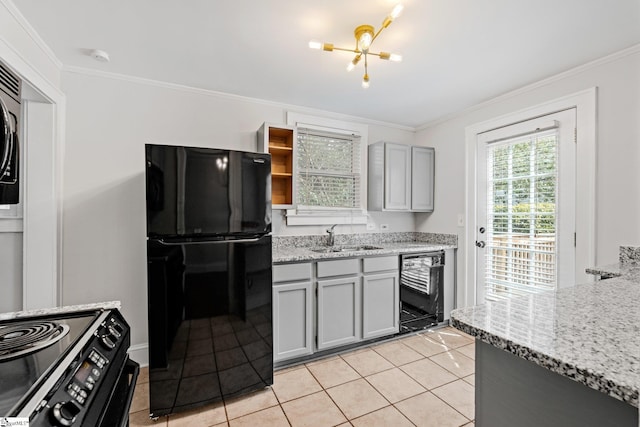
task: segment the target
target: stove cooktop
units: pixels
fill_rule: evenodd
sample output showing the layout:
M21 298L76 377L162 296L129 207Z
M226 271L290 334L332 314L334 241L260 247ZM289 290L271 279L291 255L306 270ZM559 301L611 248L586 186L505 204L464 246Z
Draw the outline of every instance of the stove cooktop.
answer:
M0 416L6 414L23 400L28 398L33 391L44 381L70 348L85 332L98 316L99 311L65 315L49 316L43 316L0 322Z

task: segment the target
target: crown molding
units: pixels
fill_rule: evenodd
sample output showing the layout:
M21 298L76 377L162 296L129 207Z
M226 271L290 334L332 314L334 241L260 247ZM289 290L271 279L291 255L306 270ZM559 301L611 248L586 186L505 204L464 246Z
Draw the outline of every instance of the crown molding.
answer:
M286 111L292 111L311 114L319 116L370 125L377 125L412 132L416 130L414 127L370 119L302 106L271 101L207 89L198 88L190 86L150 79L128 75L75 66L64 66L61 71L95 77L124 81L137 84L145 85L174 90L206 96L218 97L238 101L247 102L280 108Z
M614 53L605 56L544 79L527 85L483 102L453 113L444 116L438 119L420 125L415 128L416 132L427 129L494 104L498 103L522 94L532 91L536 89L584 72L602 65L620 60L628 56L635 54L640 53L640 43Z
M44 41L11 0L0 0L7 10L15 19L28 35L40 49L53 63L60 71L63 67L63 64L57 57L53 51Z

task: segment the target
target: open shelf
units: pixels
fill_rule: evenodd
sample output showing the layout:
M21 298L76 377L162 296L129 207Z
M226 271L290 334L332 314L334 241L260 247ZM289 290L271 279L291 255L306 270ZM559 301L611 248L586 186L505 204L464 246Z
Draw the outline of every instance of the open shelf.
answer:
M283 126L282 127L265 124L259 133L265 151L271 154L272 192L272 205L280 207L288 207L293 205L294 185L294 149L295 143L294 128Z

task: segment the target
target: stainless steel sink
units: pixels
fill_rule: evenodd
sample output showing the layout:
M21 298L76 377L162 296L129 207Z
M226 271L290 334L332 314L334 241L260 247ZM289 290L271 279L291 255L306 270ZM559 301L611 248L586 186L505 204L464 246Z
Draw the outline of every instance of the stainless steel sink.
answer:
M358 245L356 246L337 246L317 247L309 249L314 252L322 253L345 252L367 251L372 250L378 250L383 248L375 246L367 245Z

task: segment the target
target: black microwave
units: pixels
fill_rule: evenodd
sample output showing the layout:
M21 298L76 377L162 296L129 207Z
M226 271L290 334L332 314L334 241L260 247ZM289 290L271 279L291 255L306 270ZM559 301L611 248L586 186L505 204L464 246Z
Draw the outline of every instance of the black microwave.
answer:
M13 204L19 204L19 152L18 129L20 114L20 101L21 83L18 77L10 71L4 65L0 63L0 205Z

